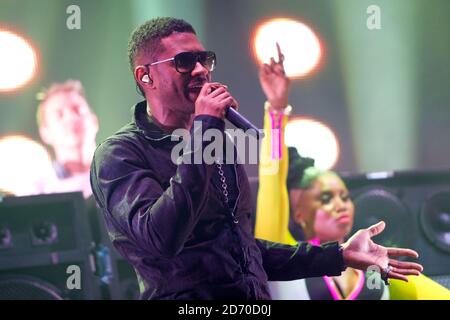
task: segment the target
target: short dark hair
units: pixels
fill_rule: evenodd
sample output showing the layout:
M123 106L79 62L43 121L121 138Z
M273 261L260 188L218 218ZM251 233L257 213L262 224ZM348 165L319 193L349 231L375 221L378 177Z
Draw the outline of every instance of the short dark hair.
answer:
M135 62L136 57L140 52L144 51L152 56L158 51L161 39L165 38L176 32L185 32L197 34L191 24L181 19L169 17L159 17L147 21L135 29L131 35L128 44L128 57L131 70L134 74Z

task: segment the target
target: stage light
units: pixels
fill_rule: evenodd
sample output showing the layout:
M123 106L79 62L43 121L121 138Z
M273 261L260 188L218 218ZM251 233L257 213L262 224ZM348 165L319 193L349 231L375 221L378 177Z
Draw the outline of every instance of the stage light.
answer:
M12 91L24 86L27 82L31 80L35 73L37 68L37 63L36 54L30 43L23 38L7 30L0 30L0 91Z
M276 46L276 42L278 42L285 57L284 66L287 75L292 78L305 76L313 71L319 64L322 54L321 44L318 38L311 28L301 22L295 20L283 18L276 18L263 23L257 27L253 37L253 51L259 63L269 63L272 56L278 62L278 56Z
M56 178L52 166L51 160L49 155L45 148L37 142L27 137L19 135L1 137L0 140L0 173L0 190L8 191L18 196L37 194L42 193L45 189L45 185L49 185Z
M300 117L295 117L287 123L285 131L285 141L287 145L296 147L300 155L310 157L315 160L315 166L320 169L325 170L331 169L337 162L339 154L339 143L333 131L325 124L313 119Z

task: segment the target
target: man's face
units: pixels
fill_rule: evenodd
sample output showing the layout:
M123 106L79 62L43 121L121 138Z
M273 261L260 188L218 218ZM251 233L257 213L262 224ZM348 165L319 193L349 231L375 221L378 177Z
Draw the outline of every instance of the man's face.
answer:
M195 112L195 102L203 84L211 81L211 75L210 71L198 62L192 72L188 74L181 74L177 72L173 60L156 65L150 66L150 76L153 80L155 89L150 94L152 99L157 99L164 108L169 108L176 112L191 114ZM168 59L173 57L179 53L189 51L204 51L205 49L194 34L190 33L175 33L161 40L161 45L162 49L156 56L152 62Z
M55 148L76 148L81 147L89 138L91 141L94 139L98 129L97 117L92 113L84 97L73 91L56 93L48 99L43 107L43 119L40 131L43 141Z
M323 242L328 241L336 241L345 238L350 232L353 226L354 214L354 205L349 197L349 193L343 181L337 176L333 174L323 174L315 181L310 188L304 191L299 200L299 208L302 219L309 231L308 233L312 234Z

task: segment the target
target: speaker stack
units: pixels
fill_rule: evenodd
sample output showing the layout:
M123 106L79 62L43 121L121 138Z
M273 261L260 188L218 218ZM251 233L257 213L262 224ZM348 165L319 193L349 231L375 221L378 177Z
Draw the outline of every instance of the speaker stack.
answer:
M109 239L101 212L97 208L92 197L86 201L80 192L20 197L0 197L0 300L25 300L32 299L41 300L130 299L139 299L139 287L135 271L129 263L117 253Z
M8 300L37 299L41 300L84 299L100 299L101 295L99 286L93 271L94 265L91 253L92 241L83 198L81 193L60 194L20 197L10 197L0 198L0 300Z
M383 233L374 238L376 242L389 247L404 247L416 249L420 256L419 261L424 267L424 274L450 289L450 171L434 171L420 172L404 171L402 172L385 172L360 175L342 175L345 181L355 205L355 216L354 231L367 227L381 220L385 221L387 226Z

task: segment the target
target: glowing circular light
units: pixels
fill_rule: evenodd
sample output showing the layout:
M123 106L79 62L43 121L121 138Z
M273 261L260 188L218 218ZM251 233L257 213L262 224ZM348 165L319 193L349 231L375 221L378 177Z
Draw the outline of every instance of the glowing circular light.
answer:
M9 91L17 89L27 83L33 76L36 70L36 55L31 45L21 37L8 31L0 30L0 91Z
M301 77L308 74L319 64L322 53L320 41L310 27L298 21L282 18L269 20L258 27L254 37L254 51L259 63L269 63L272 56L278 62L278 55L276 47L276 42L278 42L285 57L284 64L286 74L290 77Z
M325 170L331 169L336 164L339 154L339 146L337 138L331 129L324 124L316 120L305 118L295 118L287 123L285 131L285 142L288 146L292 146L296 147L300 155L310 157L315 160L315 166L320 169Z
M49 182L56 178L54 172L49 154L43 146L31 139L24 136L16 135L4 137L0 139L0 172L0 189L7 191L19 196L43 193L45 187Z

